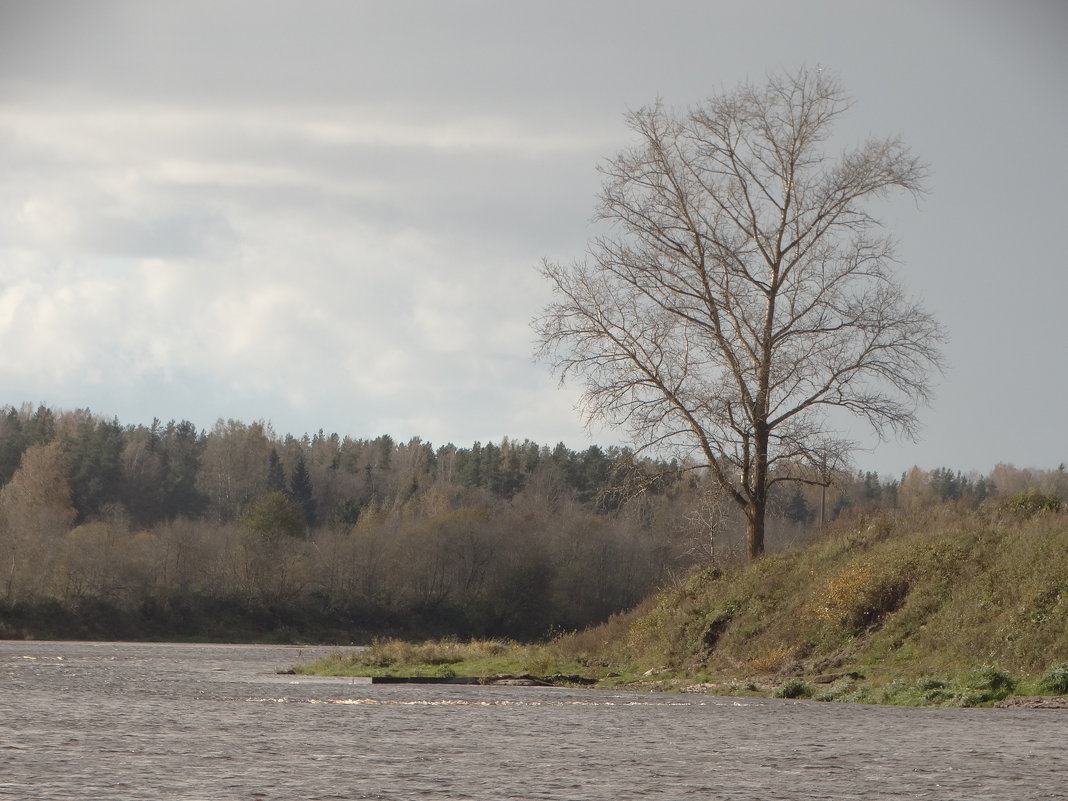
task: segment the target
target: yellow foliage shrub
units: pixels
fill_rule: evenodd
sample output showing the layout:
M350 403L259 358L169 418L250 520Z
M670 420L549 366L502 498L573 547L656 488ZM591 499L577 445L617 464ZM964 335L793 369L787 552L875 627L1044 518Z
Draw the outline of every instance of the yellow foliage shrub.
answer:
M805 610L805 617L834 625L859 626L873 621L897 606L906 588L905 581L876 570L870 562L855 561L826 579Z
M762 654L750 659L750 664L756 671L764 673L773 673L778 671L786 663L791 660L794 654L794 649L789 647L775 647Z

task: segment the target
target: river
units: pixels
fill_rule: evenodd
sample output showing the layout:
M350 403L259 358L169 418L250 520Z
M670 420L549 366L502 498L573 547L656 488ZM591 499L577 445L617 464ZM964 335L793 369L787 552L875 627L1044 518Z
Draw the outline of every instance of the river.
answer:
M24 801L207 799L569 799L704 799L729 801L930 799L961 801L1063 801L1068 798L1068 712L1044 710L928 709L552 688L366 684L349 679L278 675L275 670L336 650L324 647L0 641L0 798Z

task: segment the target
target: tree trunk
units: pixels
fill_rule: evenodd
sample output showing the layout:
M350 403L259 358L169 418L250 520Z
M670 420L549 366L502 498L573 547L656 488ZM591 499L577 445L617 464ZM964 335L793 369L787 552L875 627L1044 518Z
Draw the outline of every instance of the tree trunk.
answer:
M750 562L760 558L764 553L765 513L765 506L763 502L759 503L752 501L747 510L747 557Z
M747 557L750 563L764 555L764 540L768 490L768 464L769 430L764 421L757 424L754 439L754 454L752 470L752 479L747 508ZM768 392L764 389L761 393L762 408ZM767 419L765 409L763 419Z

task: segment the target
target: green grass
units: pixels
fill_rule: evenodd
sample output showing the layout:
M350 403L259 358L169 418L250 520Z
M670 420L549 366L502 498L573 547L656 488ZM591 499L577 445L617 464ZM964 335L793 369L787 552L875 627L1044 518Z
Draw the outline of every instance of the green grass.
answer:
M651 609L636 617L630 630L632 659L688 670L700 669L729 674L813 674L854 670L877 677L909 677L996 664L1015 674L1034 675L1068 656L1068 519L1062 514L1042 514L1029 519L1002 520L979 513L963 516L947 514L927 518L883 517L840 528L824 541L732 570L699 572L673 591L662 595Z
M813 696L817 701L846 701L898 705L925 706L955 706L962 707L987 705L1013 695L1019 681L993 665L978 669L965 671L953 676L940 677L927 676L916 679L897 678L884 683L864 682L848 679L833 684Z
M1047 693L1057 695L1068 695L1068 661L1051 666L1041 678L1036 683L1037 693Z
M412 643L380 640L365 654L325 661L307 669L338 674L464 675L580 673L612 685L677 691L694 685L719 694L758 694L821 700L920 705L969 706L993 703L1011 694L1063 694L1068 692L1068 514L1045 510L1022 512L1003 506L962 513L947 509L875 517L837 525L820 541L743 566L702 569L632 611L591 630L564 635L540 646L499 641Z
M571 660L553 661L546 649L502 640L474 640L466 642L443 640L414 643L396 639L380 639L374 641L369 649L357 652L339 652L311 664L294 666L293 673L315 675L352 676L382 676L439 677L468 676L487 677L502 674L529 673L539 675L581 673L582 666Z

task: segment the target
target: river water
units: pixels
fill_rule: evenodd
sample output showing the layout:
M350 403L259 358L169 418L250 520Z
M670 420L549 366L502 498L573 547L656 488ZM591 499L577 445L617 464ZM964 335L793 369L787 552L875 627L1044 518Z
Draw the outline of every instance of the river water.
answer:
M725 801L930 799L962 801L1063 801L1068 798L1068 712L1047 710L917 709L791 701L549 688L366 684L354 680L278 675L275 670L336 650L322 647L2 641L0 645L0 800L339 799L721 799Z

